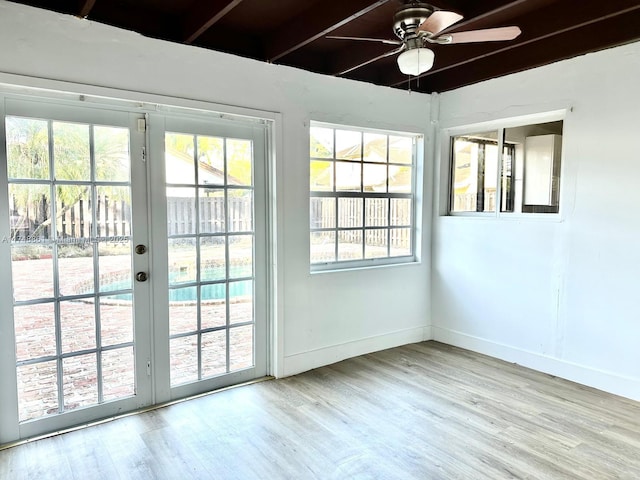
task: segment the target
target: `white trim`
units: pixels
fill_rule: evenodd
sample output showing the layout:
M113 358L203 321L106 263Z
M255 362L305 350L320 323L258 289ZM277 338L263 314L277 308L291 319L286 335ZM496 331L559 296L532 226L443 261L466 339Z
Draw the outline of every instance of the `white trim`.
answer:
M328 128L338 130L349 131L363 133L381 134L395 136L409 136L411 137L424 136L424 133L418 133L411 131L391 129L381 127L377 128L373 127L368 127L350 124L350 125L332 122L326 122L313 120L309 120L309 127Z
M442 132L446 132L452 136L467 133L471 130L479 131L477 130L497 129L501 127L509 128L534 123L544 123L562 120L566 116L567 112L572 111L573 106L565 103L560 105L551 105L547 108L538 106L532 108L529 106L515 106L511 108L493 115L488 118L477 119L478 115L467 117L467 119L452 119L448 121L441 121L440 127ZM513 114L506 113L513 110Z
M277 112L210 102L183 97L178 97L78 83L38 77L19 75L4 72L0 72L0 90L10 94L46 97L50 100L79 100L107 106L113 109L118 106L130 110L147 107L154 111L156 106L166 110L173 108L194 110L211 114L222 113L250 118L274 120Z
M565 162L561 162L559 204L559 211L555 213L502 212L500 209L502 164L503 164L503 134L505 129L559 121L566 122L566 117L574 108L568 105L568 107L549 111L541 111L504 118L498 118L479 123L459 124L441 128L439 137L440 141L439 157L437 163L439 170L439 185L440 191L439 200L443 203L437 206L440 217L467 217L482 218L494 220L514 220L519 221L532 219L559 222L563 221L564 214L562 206L563 190L563 179L565 175ZM498 152L496 194L496 211L482 212L467 211L461 212L451 212L452 164L452 138L489 130L498 130L497 148Z
M640 378L620 375L614 372L597 369L577 363L536 352L526 350L454 330L433 326L433 339L439 342L473 351L559 377L584 385L629 398L640 402Z
M269 330L268 375L282 376L284 361L284 289L284 270L283 266L284 252L284 223L279 218L280 212L284 212L284 195L278 195L278 188L284 177L284 168L283 155L284 147L282 114L276 114L271 124L267 126L266 139L266 149L267 215L268 239L270 246L267 253L268 271L268 320Z
M7 272L0 276L0 323L0 377L3 381L0 390L0 445L18 438L20 434L18 420L17 382L14 320L13 313L13 292L11 251L10 238L10 221L9 216L7 170L7 157L5 137L5 98L0 96L0 157L0 265L9 267Z
M313 350L285 356L284 361L283 376L290 376L323 366L331 364L350 358L378 351L427 340L431 337L431 327L421 326L366 338Z

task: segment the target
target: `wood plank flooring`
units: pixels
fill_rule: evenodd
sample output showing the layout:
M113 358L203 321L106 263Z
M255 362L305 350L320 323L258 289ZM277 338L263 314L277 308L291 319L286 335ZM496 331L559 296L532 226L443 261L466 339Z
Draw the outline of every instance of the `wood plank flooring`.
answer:
M293 377L259 383L220 392L144 413L0 451L0 479L211 479L589 479L640 479L640 404L570 382L467 351L432 342L401 347L355 358Z

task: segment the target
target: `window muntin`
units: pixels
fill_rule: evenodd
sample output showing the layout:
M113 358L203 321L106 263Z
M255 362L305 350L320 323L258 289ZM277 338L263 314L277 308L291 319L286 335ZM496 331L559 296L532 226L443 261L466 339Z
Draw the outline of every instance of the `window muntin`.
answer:
M312 269L321 269L325 266L354 266L409 261L414 258L414 221L416 154L416 136L384 132L377 132L313 124L310 129L310 240Z
M495 212L498 207L500 213L559 213L559 203L561 149L563 121L550 122L525 125L482 132L468 133L451 137L451 162L450 213L483 212Z

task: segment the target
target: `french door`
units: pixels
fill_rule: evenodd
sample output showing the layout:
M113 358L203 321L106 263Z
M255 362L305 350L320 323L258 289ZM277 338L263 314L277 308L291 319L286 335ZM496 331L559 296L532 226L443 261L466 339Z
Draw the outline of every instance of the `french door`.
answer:
M165 116L13 99L4 99L0 175L0 269L4 272L0 279L0 444L60 429L266 375L266 220L264 178L264 130L260 127Z
M154 266L154 304L163 308L156 310L156 364L168 365L168 374L157 378L156 390L162 399L175 399L263 376L267 374L267 274L265 128L259 124L248 125L186 116L149 115L151 155L165 160L152 165L151 184Z

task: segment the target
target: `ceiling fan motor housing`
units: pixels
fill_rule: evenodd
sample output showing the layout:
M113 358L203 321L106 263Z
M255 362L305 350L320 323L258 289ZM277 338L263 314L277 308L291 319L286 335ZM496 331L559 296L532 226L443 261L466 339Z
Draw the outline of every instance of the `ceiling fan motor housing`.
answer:
M393 32L402 40L408 39L412 37L416 37L418 28L434 11L434 8L429 4L418 2L411 2L401 7L394 15Z

